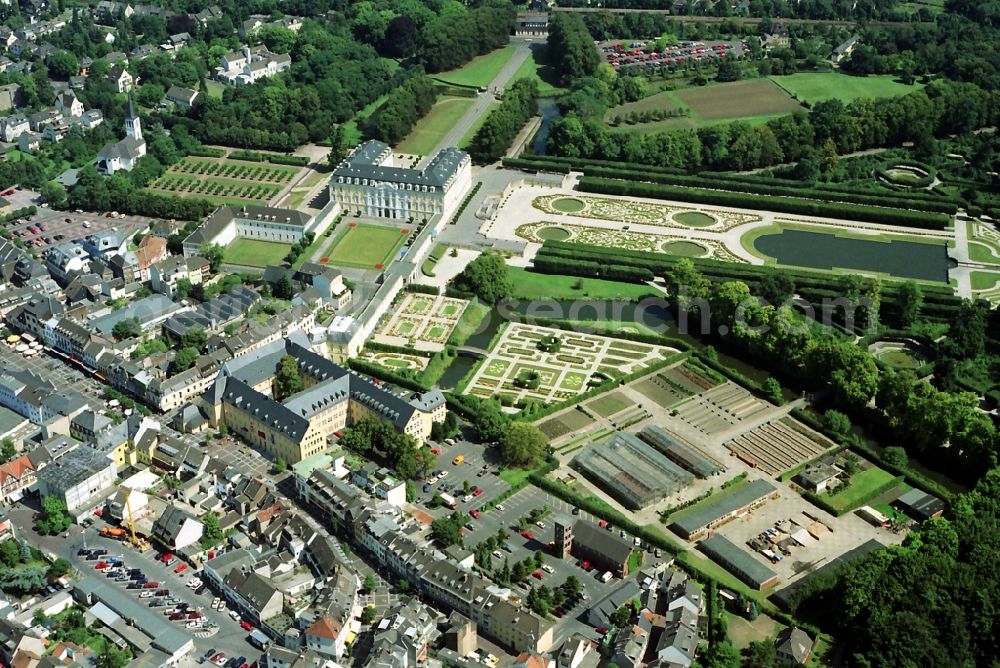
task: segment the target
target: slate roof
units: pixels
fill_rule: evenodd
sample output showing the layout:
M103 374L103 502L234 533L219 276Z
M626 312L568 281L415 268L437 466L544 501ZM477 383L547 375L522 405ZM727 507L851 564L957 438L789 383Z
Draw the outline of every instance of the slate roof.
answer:
M332 178L345 177L367 179L384 182L410 184L420 186L444 187L447 182L455 173L468 154L462 150L452 147L444 148L436 154L423 170L419 170L399 167L380 166L375 163L388 146L382 142L371 140L360 146L333 171Z

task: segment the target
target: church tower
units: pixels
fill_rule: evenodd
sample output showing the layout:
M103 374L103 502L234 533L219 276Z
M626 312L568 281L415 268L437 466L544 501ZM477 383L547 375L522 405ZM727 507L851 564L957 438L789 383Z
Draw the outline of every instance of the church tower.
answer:
M128 114L125 120L125 131L127 136L137 140L142 140L141 122L139 116L136 112L131 95L129 93L128 102Z

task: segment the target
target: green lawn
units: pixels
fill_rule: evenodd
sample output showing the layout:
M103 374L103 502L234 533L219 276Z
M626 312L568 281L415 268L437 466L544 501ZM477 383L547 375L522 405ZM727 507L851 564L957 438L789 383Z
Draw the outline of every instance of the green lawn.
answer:
M344 141L347 146L354 146L362 142L363 136L358 126L360 121L368 117L384 103L388 99L389 95L385 94L358 111L354 118L343 124L344 134Z
M226 248L223 263L255 267L263 267L282 264L291 247L291 244L271 242L244 238L238 238Z
M400 152L409 154L422 155L429 155L447 133L473 104L474 98L444 96L439 99L425 117L419 120L410 133L397 147Z
M551 67L546 64L547 58L547 45L542 45L533 49L531 55L524 61L510 80L510 85L522 78L534 79L538 85L540 97L552 97L563 93L567 90L554 84L555 75Z
M440 81L462 86L479 87L487 86L496 76L515 52L515 47L509 45L482 56L478 56L462 67L452 71L440 73L434 77Z
M406 235L402 234L400 229L366 224L359 224L354 227L348 227L342 232L338 234L324 252L324 256L329 264L370 269L375 268L380 269L389 264L405 241Z
M206 80L207 95L211 98L220 99L222 98L225 87L221 82Z
M823 100L834 98L847 103L855 99L866 97L871 98L897 97L921 89L923 84L906 85L898 82L891 76L876 76L860 77L834 72L798 73L790 75L769 77L772 81L802 102L810 104Z
M977 291L984 290L989 290L995 287L1000 279L1000 273L987 272L983 271L974 271L970 273L970 280L972 289Z
M823 497L826 501L843 513L863 505L873 498L877 491L897 476L877 467L873 467L867 470L856 473L847 489L832 495Z
M509 267L508 274L514 285L514 297L524 299L573 299L577 298L612 299L638 299L648 295L655 295L656 291L649 286L597 279L535 273L519 267ZM573 287L579 282L581 287L577 290Z
M995 255L990 247L980 243L971 242L967 245L970 259L975 262L994 264L1000 264L1000 259Z

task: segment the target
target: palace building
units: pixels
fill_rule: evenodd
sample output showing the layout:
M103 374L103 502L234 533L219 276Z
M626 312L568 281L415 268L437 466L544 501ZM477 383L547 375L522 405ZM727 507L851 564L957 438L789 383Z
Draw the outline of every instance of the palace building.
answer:
M422 169L395 166L391 147L380 141L370 140L357 147L333 172L329 185L330 200L337 202L345 213L358 212L369 217L421 221L440 214L444 219L454 212L471 186L471 159L467 153L452 146L438 151Z

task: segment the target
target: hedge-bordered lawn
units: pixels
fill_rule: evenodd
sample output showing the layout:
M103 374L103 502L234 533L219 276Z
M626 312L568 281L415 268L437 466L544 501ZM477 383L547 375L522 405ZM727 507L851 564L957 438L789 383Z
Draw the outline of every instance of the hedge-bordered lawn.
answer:
M869 501L886 485L897 477L881 468L874 467L856 473L847 489L829 496L824 495L823 499L842 513L861 506Z
M349 226L336 236L324 253L324 257L327 263L336 265L369 269L380 269L386 267L396 255L406 240L408 235L398 228L364 224L358 224L353 227Z
M281 265L291 248L290 244L243 238L237 238L226 248L223 263L255 267L266 267L270 265Z

